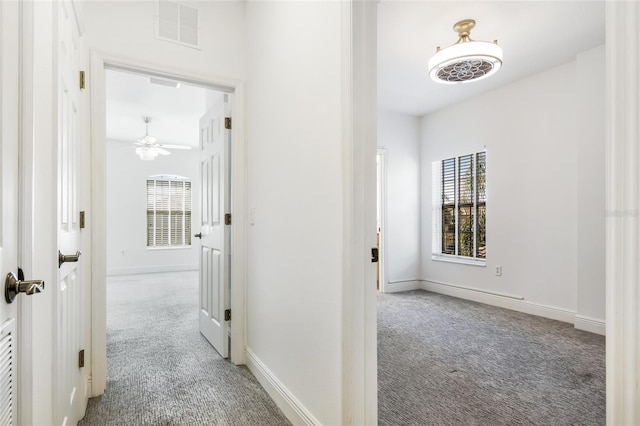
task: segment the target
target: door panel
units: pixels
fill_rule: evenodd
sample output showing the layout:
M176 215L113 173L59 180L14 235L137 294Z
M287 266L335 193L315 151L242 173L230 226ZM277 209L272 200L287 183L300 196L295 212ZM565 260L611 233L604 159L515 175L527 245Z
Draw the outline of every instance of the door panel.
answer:
M20 15L18 2L10 2L2 1L0 5L0 178L1 185L0 210L0 281L4 291L5 277L8 272L18 273L18 209L18 161L19 91L19 58L18 49L19 29L18 24ZM2 295L0 305L0 420L2 425L17 425L16 400L18 395L17 370L18 351L16 346L17 302L7 303Z
M58 248L62 254L72 255L80 250L80 236L78 203L79 137L79 33L74 9L69 1L56 2L56 11L58 43L57 55L58 133L57 169L58 179L57 191L58 201ZM79 352L82 348L83 324L81 317L81 308L82 284L79 279L82 259L76 262L64 262L58 269L58 284L55 290L54 303L56 322L54 345L54 420L56 425L75 424L82 417L88 395L84 377L84 369L79 367Z
M229 321L225 321L225 311L229 306L229 226L225 224L224 218L229 208L229 160L228 156L230 132L224 128L225 113L228 109L228 95L224 95L217 104L200 119L200 136L201 188L200 201L202 207L200 273L200 302L199 323L200 331L220 354L226 358L228 354L228 343Z

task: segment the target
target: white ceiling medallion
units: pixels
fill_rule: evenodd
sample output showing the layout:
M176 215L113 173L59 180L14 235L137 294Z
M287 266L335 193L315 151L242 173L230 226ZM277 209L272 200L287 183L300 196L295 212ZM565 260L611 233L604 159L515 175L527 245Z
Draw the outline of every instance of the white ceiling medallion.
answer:
M485 78L497 72L502 67L502 49L496 42L475 41L470 38L470 31L474 28L476 23L473 19L465 19L456 23L453 28L459 35L458 42L441 50L439 46L436 52L428 63L429 75L435 82L447 84L465 83Z

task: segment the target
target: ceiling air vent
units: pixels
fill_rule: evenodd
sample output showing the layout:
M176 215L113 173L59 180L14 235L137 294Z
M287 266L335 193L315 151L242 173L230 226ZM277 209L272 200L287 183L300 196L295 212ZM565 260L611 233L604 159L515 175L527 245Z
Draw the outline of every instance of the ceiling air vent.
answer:
M157 2L156 15L156 37L163 40L170 41L183 45L196 48L200 47L200 40L199 9L172 1L160 0Z

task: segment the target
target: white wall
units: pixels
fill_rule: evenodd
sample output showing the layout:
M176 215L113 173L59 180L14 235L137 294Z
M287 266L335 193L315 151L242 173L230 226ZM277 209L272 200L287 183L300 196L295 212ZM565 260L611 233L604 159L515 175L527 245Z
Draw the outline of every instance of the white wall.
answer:
M604 309L604 195L604 115L601 107L604 103L604 49L600 48L580 56L578 60L547 71L426 116L422 120L422 278L427 281L427 288L444 289L436 283L451 284L522 297L518 304L505 302L510 307L573 322L575 313L596 319L596 328L603 333ZM487 267L447 263L431 260L431 162L450 157L480 151L487 147ZM495 267L501 265L503 276L494 275Z
M289 395L307 419L327 425L341 425L342 395L342 255L341 62L341 4L337 2L251 2L247 4L248 52L247 105L248 207L255 210L255 224L248 227L247 309L248 365L269 389L273 389L265 378L275 379L281 394ZM292 419L300 416L284 406L285 411Z
M240 79L244 76L245 54L244 41L245 37L244 14L244 2L236 1L186 1L182 2L200 9L201 35L201 49L196 49L161 40L155 38L155 1L89 1L83 3L84 12L85 42L88 47L102 53L140 60L168 67L203 73L214 77L218 76L226 78Z
M197 150L172 150L170 155L157 157L152 161L141 161L136 154L131 142L126 142L109 140L107 144L107 275L114 275L174 271L198 269L198 258L199 240L193 237L191 248L159 249L150 249L146 247L146 181L151 175L166 174L183 176L192 180L192 234L197 233L200 221L199 194L200 189L198 171L199 158Z
M378 148L384 149L386 176L385 243L383 252L385 265L385 284L384 291L388 292L418 287L419 283L421 255L420 236L420 121L418 117L386 111L378 111Z
M603 320L605 315L605 187L605 121L597 118L605 117L605 75L604 46L580 54L577 59L578 70L577 79L578 91L577 104L578 124L577 179L577 246L577 267L578 289L577 314L588 323L589 319Z

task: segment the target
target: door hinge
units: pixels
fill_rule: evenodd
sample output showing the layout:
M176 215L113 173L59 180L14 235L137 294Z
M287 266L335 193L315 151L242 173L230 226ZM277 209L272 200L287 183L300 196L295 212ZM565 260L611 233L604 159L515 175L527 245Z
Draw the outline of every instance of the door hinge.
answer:
M79 88L81 89L85 89L85 71L81 70L80 72L79 70Z
M226 309L224 312L224 320L226 321L230 321L231 319L231 309Z
M79 367L79 368L83 368L85 364L84 353L84 349L83 349L79 351L78 363Z
M230 213L226 213L225 216L225 225L231 225L232 222L231 215Z
M225 117L225 129L232 129L232 118L230 117Z
M85 227L85 211L80 211L79 220L79 225L80 229L84 229Z
M376 247L375 247L371 249L371 262L373 263L377 263L379 259L379 249Z

